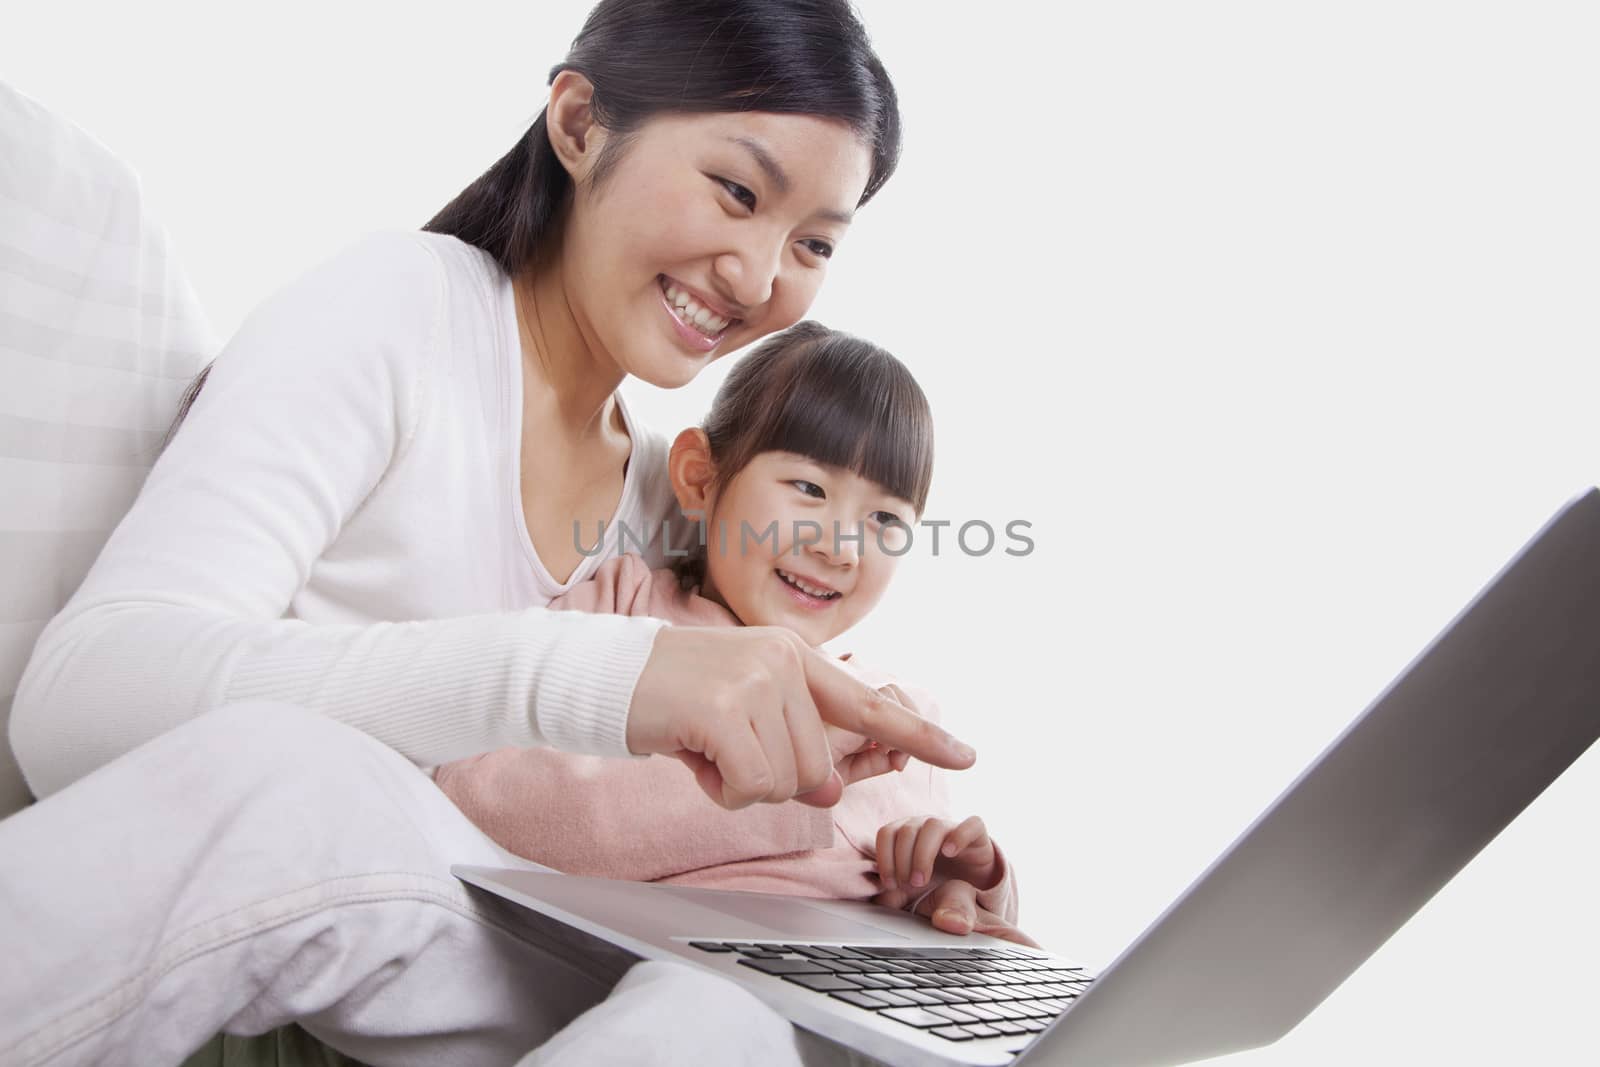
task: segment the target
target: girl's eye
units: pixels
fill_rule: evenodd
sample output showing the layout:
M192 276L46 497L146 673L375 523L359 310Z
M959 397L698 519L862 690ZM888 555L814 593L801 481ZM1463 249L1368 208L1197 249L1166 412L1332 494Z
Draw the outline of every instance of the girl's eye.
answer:
M806 495L816 498L822 499L826 497L824 490L819 486L814 483L803 480L791 480L790 484Z
M756 196L750 189L731 180L720 178L714 178L733 197L749 210L753 211L756 204Z
M833 255L834 246L825 241L814 239L809 239L802 242L805 247L815 255L824 259L829 259Z
M872 521L882 526L901 523L902 521L896 513L889 511L880 510L872 513L869 517Z

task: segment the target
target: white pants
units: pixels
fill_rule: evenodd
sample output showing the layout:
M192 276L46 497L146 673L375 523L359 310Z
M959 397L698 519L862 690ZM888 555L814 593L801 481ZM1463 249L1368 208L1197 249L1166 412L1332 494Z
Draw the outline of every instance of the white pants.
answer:
M448 873L451 864L524 865L484 836L409 762L364 733L285 703L250 702L219 709L154 740L0 825L0 1064L176 1064L219 1031L253 1035L294 1020L329 1045L370 1064L510 1065L529 1051L528 1064L631 1062L712 1064L799 1064L794 1031L784 1020L736 984L675 964L641 964L603 1005L616 974L593 977L559 935L498 901L470 892ZM806 1039L806 1062L837 1062L838 1051ZM631 1027L654 1037L626 1040Z

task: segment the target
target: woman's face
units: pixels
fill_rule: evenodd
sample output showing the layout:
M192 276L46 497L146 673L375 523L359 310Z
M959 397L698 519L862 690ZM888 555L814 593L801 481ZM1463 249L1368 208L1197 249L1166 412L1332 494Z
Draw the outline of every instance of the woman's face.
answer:
M746 625L785 625L814 647L838 636L866 616L881 599L907 546L906 531L917 518L911 504L852 471L821 465L803 456L785 452L761 452L709 499L704 594L723 603Z
M844 123L810 116L761 113L663 114L645 123L629 139L599 183L581 182L563 235L561 269L575 322L592 352L629 374L666 389L684 385L715 358L801 320L813 300L870 175L871 153Z

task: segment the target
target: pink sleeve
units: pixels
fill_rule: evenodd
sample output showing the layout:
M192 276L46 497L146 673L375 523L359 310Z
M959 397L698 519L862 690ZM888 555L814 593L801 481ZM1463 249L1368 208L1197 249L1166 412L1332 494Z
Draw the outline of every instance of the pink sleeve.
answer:
M702 793L688 767L668 757L628 760L579 756L547 749L503 748L437 767L434 782L475 825L508 851L569 873L646 880L764 857L826 848L833 842L829 812L796 803L755 805L742 811L724 811ZM682 588L671 570L651 571L640 556L628 554L604 562L593 576L549 603L551 609L622 615L652 615L680 625L737 625L737 619L714 602Z
M659 756L637 761L577 755L546 749L505 748L441 766L435 772L435 784L477 827L509 852L568 873L645 881L714 866L827 847L833 839L827 811L796 803L760 804L734 812L722 809L702 793L691 771L677 760Z
M996 863L1000 873L997 881L989 888L980 890L977 895L978 905L995 914L1014 926L1018 924L1018 893L1013 870L998 842L993 841Z

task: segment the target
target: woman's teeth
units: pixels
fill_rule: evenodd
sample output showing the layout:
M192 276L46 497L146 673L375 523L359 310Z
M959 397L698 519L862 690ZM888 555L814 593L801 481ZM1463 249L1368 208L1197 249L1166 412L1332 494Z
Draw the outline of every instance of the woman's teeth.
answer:
M717 315L695 302L693 298L668 281L663 280L662 286L669 303L675 310L680 321L695 328L708 336L717 336L734 320Z
M829 600L837 598L840 594L836 591L829 590L812 585L781 570L776 570L778 576L788 584L810 595L820 599Z

